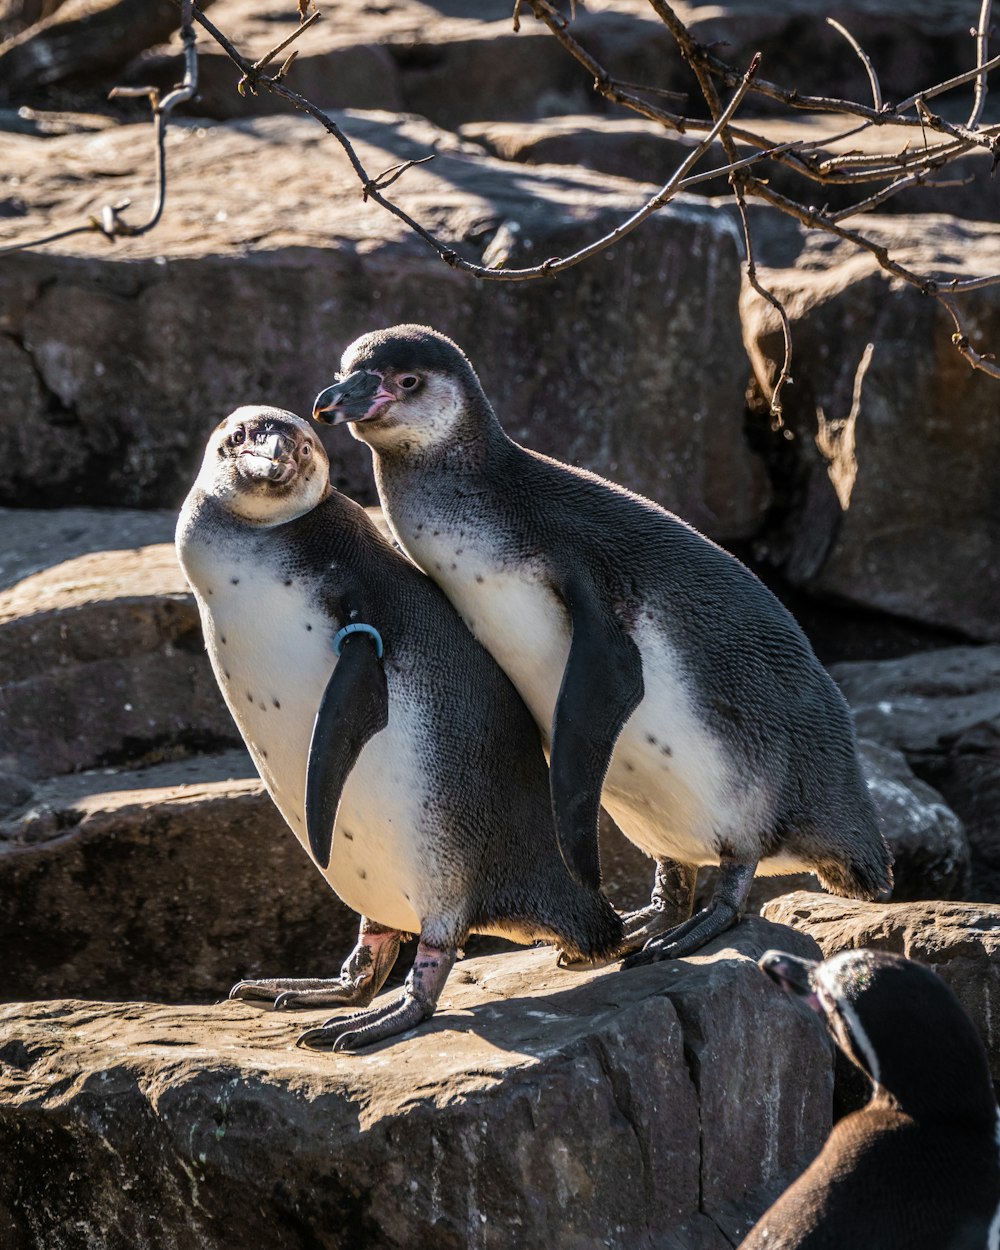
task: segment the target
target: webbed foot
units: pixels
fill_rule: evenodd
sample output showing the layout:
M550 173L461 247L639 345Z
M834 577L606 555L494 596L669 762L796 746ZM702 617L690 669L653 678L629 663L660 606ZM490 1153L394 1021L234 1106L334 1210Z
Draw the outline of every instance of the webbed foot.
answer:
M622 968L627 969L663 960L683 957L694 953L718 936L732 927L739 921L754 875L756 863L748 864L723 856L717 887L708 906L681 924L649 939L641 949L623 959Z
M367 1006L382 987L397 958L402 934L363 919L357 944L343 964L340 974L337 978L296 978L249 980L239 981L229 993L231 999L270 1000L277 1011L295 1007L312 1008L326 1006Z
M407 1031L433 1015L445 982L457 956L457 949L443 949L432 947L420 941L414 964L401 996L380 1007L339 1019L335 1017L318 1027L306 1030L297 1040L297 1046L309 1049L341 1051L352 1051Z

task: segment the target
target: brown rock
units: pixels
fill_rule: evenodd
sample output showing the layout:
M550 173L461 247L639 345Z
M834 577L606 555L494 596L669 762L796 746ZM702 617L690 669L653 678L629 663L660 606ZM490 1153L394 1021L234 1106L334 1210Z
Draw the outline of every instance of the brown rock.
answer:
M234 751L131 772L109 768L37 784L26 805L0 821L0 943L8 958L0 994L5 999L56 997L128 998L207 1001L221 999L241 976L336 974L356 935L358 919L329 889L275 809L244 752Z
M663 185L704 136L673 132L644 118L581 114L514 122L489 120L465 123L457 130L462 137L480 145L498 158L532 164L576 165L602 173ZM992 158L984 150L955 161L931 183L911 188L887 200L880 213L944 212L957 217L994 221L1000 213L1000 186L991 175ZM909 128L886 125L841 140L844 130L841 118L822 114L781 117L745 117L741 114L742 125L776 144L799 142L822 147L810 147L812 154L859 152L897 154L913 137ZM819 198L833 211L858 203L872 192L845 184L814 182L778 161L761 162L752 171L774 189L810 205ZM724 175L695 185L690 192L700 195L720 196L729 194L728 177ZM719 145L691 171L699 174L728 163ZM748 156L758 149L735 141L740 156ZM948 182L947 186L934 186L935 181Z
M816 939L826 958L841 950L865 947L889 950L929 965L948 982L980 1032L988 1054L995 1084L1000 1085L1000 1045L995 1022L1000 1019L1000 905L954 902L922 902L899 904L862 903L820 896L797 894L773 901L762 910L766 918L780 924L786 924Z
M724 1250L818 1150L830 1124L831 1053L821 1029L760 976L751 960L771 944L817 954L813 942L757 920L704 956L623 974L614 969L576 974L556 968L551 950L526 951L457 965L436 1018L413 1034L357 1057L295 1050L295 1033L321 1016L273 1014L236 1001L203 1008L61 1001L0 1010L0 1148L19 1162L0 1176L0 1227L13 1239L75 1248L90 1239L108 1250L161 1250L265 1244L281 1248L353 1246L571 1250L656 1244L674 1250Z
M84 554L109 550L121 551L172 541L177 517L172 511L134 511L122 509L84 509L64 508L53 510L17 509L0 508L0 591L31 575Z
M0 373L1 411L18 411L9 470L0 473L0 497L43 503L116 500L146 506L177 503L188 487L211 425L239 403L268 401L303 412L331 378L344 345L374 326L428 319L467 347L510 432L535 447L608 474L651 496L718 538L754 533L768 501L766 477L744 441L745 364L732 311L738 292L737 239L728 220L700 202L673 203L615 249L553 281L485 287L455 273L376 204L362 205L356 178L321 129L305 119L275 117L221 127L173 127L168 148L172 179L168 214L161 229L109 255L105 242L83 236L44 252L14 254L0 273L0 320L21 356L22 375L41 380L42 398L18 390L10 402ZM634 185L582 173L537 173L466 153L458 142L420 121L354 116L341 117L372 172L436 149L435 162L410 170L396 186L402 206L468 256L542 258L574 249L630 214L644 198ZM148 169L149 127L134 126L108 133L41 140L11 135L10 150L33 214L17 226L20 235L56 217L75 220L123 190L119 176L112 191L97 175ZM373 502L369 454L341 430L327 435L337 486ZM59 439L50 437L53 411L64 426ZM308 168L323 168L322 195Z
M199 620L170 543L125 551L99 552L81 556L28 577L0 594L0 726L3 767L34 777L127 762L154 762L182 750L236 744L239 740L204 654Z
M46 87L69 78L86 81L105 76L119 68L144 49L167 38L178 25L178 8L168 0L65 0L56 10L0 46L0 90L5 100L16 100L26 88Z
M968 367L951 343L954 326L942 307L889 277L867 252L758 212L761 278L785 303L791 318L795 349L794 384L783 392L791 439L767 436L786 497L786 527L758 545L758 554L781 565L788 579L815 592L988 640L1000 639L1000 568L993 556L1000 541L1000 500L987 468L1000 454L996 382ZM864 218L864 233L889 249L895 259L918 272L947 279L1000 271L1000 225L932 216ZM759 386L768 394L782 355L780 330L770 307L747 287L742 300L744 335ZM1000 287L963 294L961 305L975 345L985 352L1000 344Z

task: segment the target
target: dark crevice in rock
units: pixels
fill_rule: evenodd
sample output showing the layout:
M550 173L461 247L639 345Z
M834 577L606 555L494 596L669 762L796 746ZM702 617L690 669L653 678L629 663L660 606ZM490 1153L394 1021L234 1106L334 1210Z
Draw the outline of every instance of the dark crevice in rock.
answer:
M108 751L96 758L90 769L118 768L139 769L170 762L177 762L201 755L219 753L243 744L235 730L232 735L194 730L184 730L175 735L170 734L148 739L126 737L115 750Z
M614 1064L601 1037L595 1034L588 1039L591 1051L594 1055L606 1080L615 1108L626 1122L634 1136L642 1162L643 1176L643 1196L646 1207L651 1210L655 1205L656 1180L649 1148L648 1134L638 1119L627 1077Z

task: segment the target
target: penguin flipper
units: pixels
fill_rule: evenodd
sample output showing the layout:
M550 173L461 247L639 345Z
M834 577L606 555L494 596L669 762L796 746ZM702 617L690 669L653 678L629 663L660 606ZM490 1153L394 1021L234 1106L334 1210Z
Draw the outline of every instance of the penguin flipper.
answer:
M600 884L598 829L602 789L620 731L643 698L644 689L641 656L637 646L595 588L579 578L560 588L571 621L572 642L553 718L550 761L550 783L554 820L560 851L571 875L583 885L596 889Z
M306 826L311 849L319 866L326 870L331 860L334 827L344 785L366 743L388 724L388 693L385 672L372 637L366 634L354 634L344 639L339 659L322 698L313 729L308 756L305 803Z

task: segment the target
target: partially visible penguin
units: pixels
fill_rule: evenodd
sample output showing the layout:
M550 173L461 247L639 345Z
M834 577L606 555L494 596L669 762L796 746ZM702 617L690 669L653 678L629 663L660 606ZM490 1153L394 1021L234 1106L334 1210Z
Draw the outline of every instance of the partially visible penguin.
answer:
M763 956L759 965L775 983L804 1001L824 1019L837 1045L873 1082L873 1095L866 1107L838 1121L819 1156L754 1226L739 1250L996 1250L1000 1243L1000 1122L983 1043L951 989L932 970L894 954L857 949L818 963L772 950Z
M891 888L890 860L859 765L848 708L791 615L743 564L657 505L607 481L521 447L504 433L470 363L453 341L423 326L402 326L366 335L345 350L338 381L317 396L313 416L334 424L344 422L373 449L377 485L390 526L404 550L443 588L472 630L512 679L534 715L549 751L554 814L561 850L575 877L595 889L600 881L597 829L601 801L628 837L658 862L650 906L629 918L629 948L645 945L629 963L689 954L737 921L756 870L768 875L812 870L833 893L865 899L886 896ZM706 910L691 917L697 868L721 864L718 886ZM677 911L691 919L671 929Z
M622 922L600 893L574 883L561 860L552 823L545 760L536 727L509 680L466 629L442 592L381 536L362 508L331 489L326 453L306 422L277 408L238 408L212 433L199 475L181 511L176 548L200 609L207 647L220 688L272 799L337 894L362 917L358 942L336 979L243 981L232 995L275 1000L278 1006L368 1005L387 978L404 934L420 934L415 962L400 1000L302 1034L305 1044L350 1050L403 1031L431 1015L458 950L470 932L500 935L525 943L548 938L579 958L601 957L618 948Z

